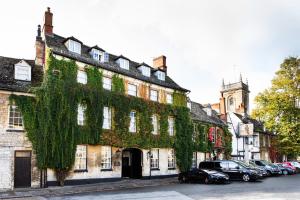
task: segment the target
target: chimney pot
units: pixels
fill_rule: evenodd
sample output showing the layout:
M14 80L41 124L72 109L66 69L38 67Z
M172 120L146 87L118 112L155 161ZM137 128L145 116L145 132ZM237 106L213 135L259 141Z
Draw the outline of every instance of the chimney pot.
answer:
M163 56L160 56L156 58L153 59L153 66L154 68L162 70L166 72L167 71L166 60L166 56L162 55Z
M52 23L53 19L53 15L50 10L50 7L47 7L47 11L45 12L44 19L44 23L43 30L44 34L52 35L53 33L53 25Z

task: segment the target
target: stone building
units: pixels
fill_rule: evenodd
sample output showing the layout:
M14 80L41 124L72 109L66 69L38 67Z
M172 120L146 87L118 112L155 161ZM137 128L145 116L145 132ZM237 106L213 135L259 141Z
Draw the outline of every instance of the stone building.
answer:
M271 137L274 135L267 131L266 131L262 123L254 119L249 116L249 90L248 81L243 82L241 75L239 82L233 83L225 84L223 79L221 90L220 93L221 93L220 102L212 105L213 109L215 109L220 115L221 119L227 122L229 128L232 134L232 158L240 160L259 159L270 160L269 152L271 145Z
M191 110L191 117L193 121L194 131L194 138L198 138L202 131L203 136L199 138L201 140L197 142L203 147L198 149L193 153L193 158L192 167L197 167L201 161L216 159L224 159L224 143L225 145L224 136L224 128L226 128L226 123L222 121L219 117L217 111L213 110L210 104L204 105L191 101L188 104ZM207 149L207 147L210 143L211 147ZM194 142L197 143L196 139L194 139Z
M36 66L34 60L17 59L5 57L0 57L0 189L11 189L15 187L21 187L25 186L40 187L40 173L36 166L35 156L32 151L31 142L28 140L24 131L23 123L20 111L14 104L10 102L9 98L11 94L22 95L31 95L28 91L30 87L39 83L42 76L42 70L40 66Z
M0 100L1 104L0 111L0 185L0 189L12 189L16 187L35 187L47 185L58 185L54 171L50 169L40 172L36 166L35 154L32 150L32 146L26 135L23 122L22 114L16 105L8 100L11 94L33 96L30 92L31 86L40 83L43 72L47 72L48 54L59 60L73 60L78 67L77 80L78 84L87 85L88 78L85 68L89 66L99 69L103 75L103 90L111 91L113 86L112 79L115 74L124 81L125 91L126 96L139 98L146 102L150 101L173 106L174 93L186 94L188 90L181 87L168 76L165 56L159 56L153 60L153 65L135 62L122 55L114 55L95 45L89 46L72 36L68 37L59 36L53 32L53 15L48 7L44 17L44 26L38 28L36 40L36 60L27 60L7 58L0 58ZM66 178L65 184L71 184L92 183L107 180L116 180L124 178L166 177L178 174L174 149L167 147L144 149L135 146L129 147L123 147L111 145L101 145L79 144L76 149L74 166ZM112 116L113 110L109 107L103 107L103 129L112 131ZM136 133L137 126L136 111L130 111L130 119L129 132ZM159 124L160 116L153 114L151 118L153 127L152 134L159 135L160 128ZM85 120L85 108L78 104L77 117L78 126L83 125ZM168 116L168 131L169 137L173 137L175 133L175 120L173 116ZM23 165L23 169L15 168ZM21 176L19 169L24 174Z

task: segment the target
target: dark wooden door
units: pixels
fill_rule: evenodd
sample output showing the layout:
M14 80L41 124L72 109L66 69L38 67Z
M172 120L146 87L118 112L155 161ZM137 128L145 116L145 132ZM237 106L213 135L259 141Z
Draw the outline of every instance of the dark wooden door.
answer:
M14 185L16 188L19 187L31 187L31 152L29 151L16 151L15 154L15 162L14 181Z

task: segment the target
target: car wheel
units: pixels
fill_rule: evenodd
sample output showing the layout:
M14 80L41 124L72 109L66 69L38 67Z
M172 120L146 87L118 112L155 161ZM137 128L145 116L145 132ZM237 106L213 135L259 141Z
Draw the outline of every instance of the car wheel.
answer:
M186 183L187 181L187 177L184 175L183 174L181 181L183 182L181 183Z
M207 176L204 181L205 184L209 184L210 182L209 178Z
M267 176L271 176L271 172L269 171L267 171Z
M283 170L282 173L284 175L288 175L288 171L287 170Z
M249 174L244 174L243 177L243 181L247 182L251 179L250 178Z

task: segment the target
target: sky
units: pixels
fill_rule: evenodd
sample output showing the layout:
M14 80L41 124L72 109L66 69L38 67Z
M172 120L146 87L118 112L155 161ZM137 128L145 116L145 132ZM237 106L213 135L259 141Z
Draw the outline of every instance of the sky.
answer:
M232 83L238 81L241 72L244 81L248 79L250 91L250 109L254 108L253 100L257 94L270 86L271 80L285 58L300 55L300 1L296 0L176 0L38 0L1 0L0 7L0 56L34 59L35 53L34 43L38 24L43 24L43 16L47 7L51 7L53 14L54 33L65 37L74 36L86 44L91 46L96 44L110 53L118 55L122 54L135 62L145 62L151 65L153 58L163 55L167 56L168 75L172 78L181 86L190 90L189 98L200 103L214 103L219 101L222 80L224 77L225 83Z

